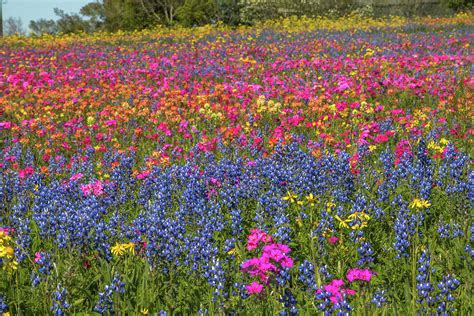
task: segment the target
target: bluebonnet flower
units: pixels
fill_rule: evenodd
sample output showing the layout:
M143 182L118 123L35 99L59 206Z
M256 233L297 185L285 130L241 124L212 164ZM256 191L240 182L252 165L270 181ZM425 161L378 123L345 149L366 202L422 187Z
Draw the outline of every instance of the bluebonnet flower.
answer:
M5 296L2 294L0 294L0 314L2 314L6 312L7 312L8 306L6 302L5 301Z
M360 243L360 245L357 250L359 255L359 258L355 265L362 266L368 264L374 261L374 257L373 256L374 252L371 245L368 241L364 241Z
M397 252L397 258L405 257L409 257L410 238L415 232L416 227L413 218L410 214L406 204L400 201L399 205L399 209L397 214L394 226L395 234L395 240L394 247Z
M431 295L434 289L430 281L430 275L432 271L430 261L430 256L429 254L425 249L418 260L419 265L418 268L418 273L416 277L417 282L418 298L418 303L421 305L420 310L422 312L427 311L428 307L432 305L434 301L433 297Z
M371 302L373 304L377 307L381 308L383 304L387 302L387 299L385 295L385 290L382 290L378 289L373 295Z
M437 231L440 238L445 238L443 239L462 237L464 234L460 227L460 225L456 224L440 224Z
M125 284L120 280L120 276L116 273L113 279L111 284L104 287L104 292L99 292L99 300L96 304L93 310L101 314L112 313L114 312L113 305L113 293L115 292L121 294L125 293Z
M284 286L286 283L290 281L290 277L291 277L289 273L290 268L282 268L279 272L277 276L276 275L276 280L280 286Z
M460 286L460 281L451 275L445 275L442 279L437 285L440 291L436 298L436 299L438 305L436 311L438 315L448 315L450 311L451 311L455 308L449 306L449 304L455 300L455 297L451 294Z
M466 253L467 252L469 254L471 259L474 259L474 249L468 244L467 244L464 249Z
M59 316L66 315L66 313L70 306L66 299L67 293L66 289L62 287L59 283L56 290L53 294L53 303L51 309L52 313L55 315Z
M306 286L307 290L314 291L316 290L317 284L316 286L314 265L309 261L308 260L304 260L300 265L298 268L300 274L298 278L299 282L300 281Z
M289 289L285 289L284 294L280 299L280 302L282 302L284 306L284 310L282 310L279 314L283 316L288 315L297 315L299 311L299 309L295 306L297 305L297 301L295 297L291 292Z
M334 276L327 270L329 269L327 265L322 265L319 269L319 271L323 277L326 281L332 278Z

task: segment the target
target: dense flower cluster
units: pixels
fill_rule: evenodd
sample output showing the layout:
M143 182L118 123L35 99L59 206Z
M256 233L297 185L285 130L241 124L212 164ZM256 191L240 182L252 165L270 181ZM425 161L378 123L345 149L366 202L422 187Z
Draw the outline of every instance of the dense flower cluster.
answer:
M13 314L127 314L310 315L324 313L390 314L394 311L409 314L469 314L473 250L474 173L472 169L473 101L472 14L447 18L399 19L288 19L233 29L210 27L96 35L0 39L0 287L0 312Z
M287 245L276 243L275 244L272 237L259 229L253 229L248 237L247 249L254 250L261 241L264 245L259 257L252 258L242 263L241 267L243 271L249 274L253 277L257 277L262 284L267 284L271 281L271 276L276 275L285 268L293 268L293 259L287 254L292 251ZM264 289L263 285L257 282L253 282L245 287L249 294L258 294Z

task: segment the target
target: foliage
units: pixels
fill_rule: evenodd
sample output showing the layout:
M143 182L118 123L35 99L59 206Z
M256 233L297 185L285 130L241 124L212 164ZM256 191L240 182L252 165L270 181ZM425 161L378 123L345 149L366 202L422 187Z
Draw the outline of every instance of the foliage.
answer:
M18 18L10 17L3 21L3 31L5 35L25 35L25 31L21 18Z
M474 1L472 0L443 0L443 3L451 9L455 11L470 10L472 10L474 7Z
M213 0L186 0L182 6L178 8L177 13L178 18L184 26L197 26L201 25L210 24L214 20L216 13L216 6Z
M53 20L40 19L35 21L30 21L29 27L33 35L37 35L38 36L44 34L55 34L59 32L58 27L55 21Z

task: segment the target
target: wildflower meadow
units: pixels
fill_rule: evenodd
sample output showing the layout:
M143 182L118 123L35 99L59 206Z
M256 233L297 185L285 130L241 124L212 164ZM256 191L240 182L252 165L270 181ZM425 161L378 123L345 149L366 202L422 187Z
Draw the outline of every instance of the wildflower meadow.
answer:
M146 31L33 37L7 37L0 40L0 315L424 315L472 315L474 239L473 101L474 75L472 14L459 14L453 17L361 19L291 18L262 22L255 26L231 28L222 25L188 28L158 28Z

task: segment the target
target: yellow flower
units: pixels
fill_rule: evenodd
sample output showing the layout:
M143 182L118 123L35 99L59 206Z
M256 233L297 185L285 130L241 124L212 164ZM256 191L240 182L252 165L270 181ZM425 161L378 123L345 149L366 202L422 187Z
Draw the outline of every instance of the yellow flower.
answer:
M291 203L295 203L297 198L299 197L295 194L289 191L288 191L286 196L282 198L284 199L283 200L289 201Z
M363 211L361 212L356 212L348 216L348 218L349 222L356 221L357 221L355 224L351 225L351 229L355 230L357 229L361 229L367 227L367 223L369 219L370 220L371 217Z
M427 208L432 205L427 200L415 198L409 206L411 208Z
M124 251L125 253L125 249L123 245L123 244L116 243L115 246L111 247L111 251L114 255L119 256L123 255Z
M310 194L305 197L308 203L312 206L314 206L316 201L316 199L311 192Z
M337 215L335 215L335 217L339 222L339 227L342 228L349 228L348 222L350 221L346 220L343 220Z
M149 311L147 308L142 308L140 312L144 315L148 315Z
M124 249L129 251L131 254L135 254L135 244L132 242L130 242L126 244L123 244Z
M87 125L90 126L95 123L95 118L91 116L88 116L87 119Z
M449 141L447 139L443 138L441 138L439 142L440 144L445 145L449 144Z
M327 205L327 212L331 212L332 208L336 206L335 203L331 202L327 202L326 207Z
M130 243L122 243L124 244L116 243L112 248L111 246L111 251L114 255L119 256L123 255L126 251L127 251L132 254L135 254L135 244L132 242L128 242Z

